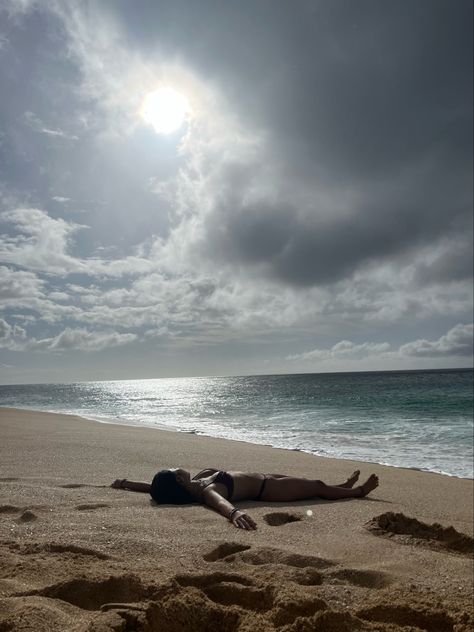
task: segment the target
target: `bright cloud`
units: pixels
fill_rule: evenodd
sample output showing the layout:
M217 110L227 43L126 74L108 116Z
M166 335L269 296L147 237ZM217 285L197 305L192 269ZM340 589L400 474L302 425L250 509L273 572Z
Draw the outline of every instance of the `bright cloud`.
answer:
M72 350L90 352L99 352L107 348L122 346L134 342L137 338L136 334L120 334L116 332L90 331L80 328L75 329L67 328L54 337L39 339L33 337L29 338L25 329L17 325L11 326L5 319L0 319L0 348L16 351L44 351L59 352Z
M152 262L147 260L142 257L132 256L109 261L97 258L83 259L69 255L73 234L88 227L61 218L55 219L51 217L43 210L32 208L21 208L5 212L0 215L0 219L13 225L19 234L15 236L0 236L0 261L28 268L40 272L62 276L81 273L92 276L113 276L132 275L146 272L152 270L154 266Z
M107 348L126 345L136 340L137 336L134 334L119 334L115 332L91 332L84 329L73 329L67 328L55 337L38 340L30 340L27 345L27 349L34 350L63 351L76 350L90 352L97 352Z
M286 360L311 362L316 361L371 358L384 356L393 360L396 355L401 358L410 356L415 357L447 357L460 356L473 357L473 324L458 324L436 340L431 341L424 339L420 339L401 345L398 349L394 349L391 344L387 342L379 343L365 342L359 345L347 340L343 340L326 349L320 348L298 354L288 356Z
M28 301L41 296L45 283L33 273L26 271L18 270L14 270L6 266L0 266L0 305L6 306L11 305L15 305L19 302L23 304Z
M85 266L66 253L72 236L76 231L85 227L80 225L60 219L54 219L42 210L33 208L19 208L14 210L5 212L1 215L1 220L13 224L20 235L2 238L0 244L0 257L2 261L45 272L60 274L85 271Z
M3 319L0 319L0 348L4 348L12 350L19 350L24 348L26 337L26 330L19 326L12 326Z
M472 357L473 353L473 324L458 324L437 340L431 341L424 339L420 339L401 346L399 351L402 355L418 357L462 356Z
M389 352L392 346L388 343L370 343L366 342L361 344L356 344L347 340L342 340L328 349L315 349L311 351L296 355L288 356L288 360L301 360L310 361L315 360L340 359L378 355Z

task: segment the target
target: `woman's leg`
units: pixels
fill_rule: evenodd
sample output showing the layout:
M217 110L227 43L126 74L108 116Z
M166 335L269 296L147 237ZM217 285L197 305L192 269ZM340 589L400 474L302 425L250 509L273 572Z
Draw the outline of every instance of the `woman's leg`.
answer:
M336 484L337 487L352 488L358 479L360 474L360 470L356 470L347 480L342 483ZM266 475L273 478L295 478L287 475L277 474L273 473Z
M272 502L288 502L300 500L304 500L319 497L330 500L335 500L354 497L361 497L366 495L378 486L378 477L373 473L362 485L355 487L330 486L319 480L315 480L290 477L279 478L269 477L266 481L264 489L260 500Z

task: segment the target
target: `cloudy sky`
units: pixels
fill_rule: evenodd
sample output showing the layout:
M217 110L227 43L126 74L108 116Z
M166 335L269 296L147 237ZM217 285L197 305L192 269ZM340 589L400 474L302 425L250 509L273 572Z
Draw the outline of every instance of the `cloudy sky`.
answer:
M180 376L455 367L472 365L472 0L296 0L113 0L0 0L0 383Z

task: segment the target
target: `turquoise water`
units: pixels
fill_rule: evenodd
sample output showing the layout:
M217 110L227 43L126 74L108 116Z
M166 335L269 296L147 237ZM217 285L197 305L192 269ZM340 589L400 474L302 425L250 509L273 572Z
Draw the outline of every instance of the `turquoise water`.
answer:
M473 478L473 370L465 370L318 374L162 379L79 383L69 384L10 385L0 386L0 405L75 414L105 422L116 420L126 424L153 427L246 441L294 450L301 450L323 456L351 459L419 469L468 478Z

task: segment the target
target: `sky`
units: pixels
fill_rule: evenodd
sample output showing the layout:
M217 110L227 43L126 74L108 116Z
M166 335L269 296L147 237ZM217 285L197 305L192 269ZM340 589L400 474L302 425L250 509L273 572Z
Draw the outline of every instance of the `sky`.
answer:
M240 0L236 3L213 0L67 0L0 0L0 384L217 375L452 368L473 366L472 227L472 0Z

